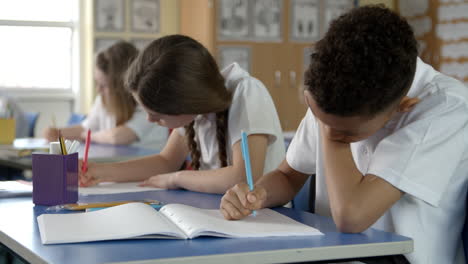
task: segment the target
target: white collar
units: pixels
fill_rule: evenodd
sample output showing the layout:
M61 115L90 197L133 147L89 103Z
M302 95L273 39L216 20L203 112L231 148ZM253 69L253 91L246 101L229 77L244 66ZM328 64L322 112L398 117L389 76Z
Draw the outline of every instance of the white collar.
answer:
M225 67L222 71L221 69L221 74L225 79L225 85L228 90L231 90L235 88L240 80L250 76L248 72L243 69L235 62Z
M418 56L417 58L417 62L415 75L413 80L409 92L408 90L407 96L412 97L416 97L420 94L422 89L424 88L427 83L431 81L438 72L433 69L433 67L428 64L424 63Z

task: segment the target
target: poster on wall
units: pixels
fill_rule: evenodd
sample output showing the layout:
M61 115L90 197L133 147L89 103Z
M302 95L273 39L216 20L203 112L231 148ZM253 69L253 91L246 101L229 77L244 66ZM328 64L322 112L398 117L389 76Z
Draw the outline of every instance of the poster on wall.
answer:
M253 32L253 37L255 40L266 41L281 41L281 20L282 0L254 0L252 10L253 8L253 19L250 21L254 24L252 26Z
M123 41L122 39L114 38L95 38L94 48L94 52L97 54L99 52L103 51L107 48L116 43L119 41Z
M96 31L101 32L116 32L123 31L125 22L124 1L122 0L94 0L95 20L95 27Z
M249 72L250 72L251 56L251 51L250 47L244 46L218 46L219 55L219 59L218 61L220 69L223 69L229 65L234 62L238 63L240 67Z
M248 0L220 0L219 3L218 30L218 38L224 40L232 40L247 39L249 36L249 17Z
M328 0L326 1L325 10L325 15L324 28L323 32L327 32L330 24L333 20L351 9L355 5L355 1L353 0Z
M159 0L132 0L131 5L131 28L133 32L154 33L159 33L160 29L160 5Z
M319 36L319 31L320 27L319 22L319 0L292 0L290 8L291 12L290 25L290 36L291 40L296 41L300 41L309 42L313 41L318 40Z

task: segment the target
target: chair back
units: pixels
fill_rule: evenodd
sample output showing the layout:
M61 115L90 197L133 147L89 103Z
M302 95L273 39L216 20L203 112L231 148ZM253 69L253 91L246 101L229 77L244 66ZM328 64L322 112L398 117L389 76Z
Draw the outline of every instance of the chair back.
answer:
M77 113L71 113L70 117L67 122L67 126L76 125L81 123L86 117L86 115Z
M313 213L315 210L315 174L314 174L310 176L309 177L299 192L297 193L292 202L292 208Z
M34 133L36 124L39 116L39 112L25 112L26 119L28 120L29 128L28 137L34 137Z

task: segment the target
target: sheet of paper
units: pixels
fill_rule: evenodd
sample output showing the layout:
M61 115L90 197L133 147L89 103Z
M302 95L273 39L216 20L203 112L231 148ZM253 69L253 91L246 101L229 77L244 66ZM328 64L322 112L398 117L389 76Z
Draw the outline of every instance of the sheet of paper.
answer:
M454 23L438 24L436 29L437 35L440 38L445 41L448 41L459 40L463 38L468 38L468 22L461 22L457 23Z
M441 48L441 53L443 57L457 59L463 57L468 57L468 42L459 42L457 43L443 44Z
M141 182L133 182L119 183L108 182L104 183L100 183L97 185L89 187L79 187L79 195L89 195L112 194L119 193L138 192L149 191L160 190L164 190L160 188L148 187L142 187L138 186Z
M468 62L466 63L450 62L448 63L442 63L440 66L440 70L441 72L459 79L464 80L467 76L468 78Z
M16 197L25 196L31 196L32 194L32 182L29 182L20 180L18 181L0 181L0 198Z
M459 4L455 4L451 5L440 6L438 10L438 20L441 21L449 21L468 18L468 3L463 3Z

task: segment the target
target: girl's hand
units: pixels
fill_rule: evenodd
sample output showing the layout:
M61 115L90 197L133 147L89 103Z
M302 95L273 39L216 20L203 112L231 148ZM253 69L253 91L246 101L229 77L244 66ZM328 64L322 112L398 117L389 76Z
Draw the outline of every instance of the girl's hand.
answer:
M179 187L175 184L175 180L178 172L172 172L174 173L169 173L156 175L151 177L139 184L139 186L144 187L153 187L165 189L178 189Z
M238 220L243 218L251 214L252 210L256 210L264 207L262 206L266 199L267 195L266 190L262 187L256 186L254 190L252 191L249 190L249 186L245 183L239 183L227 191L221 200L220 209L226 220Z
M79 183L80 187L87 187L95 185L102 181L102 179L99 179L98 175L96 171L99 166L98 164L90 162L88 162L87 169L86 173L81 170L83 164L82 160L79 160L79 169L78 167L79 173Z

